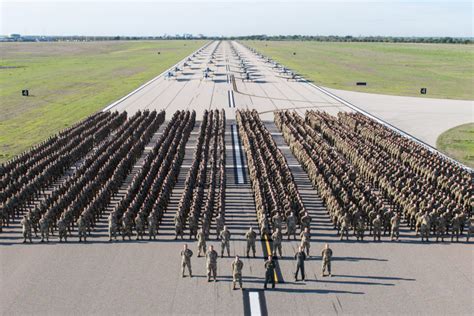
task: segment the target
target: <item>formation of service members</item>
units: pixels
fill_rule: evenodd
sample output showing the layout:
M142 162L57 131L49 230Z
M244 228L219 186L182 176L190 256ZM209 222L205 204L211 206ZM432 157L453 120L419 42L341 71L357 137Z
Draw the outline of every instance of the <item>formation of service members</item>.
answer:
M56 226L51 217L45 213L45 209L33 209L33 205L41 198L49 195L48 191L50 186L66 172L75 162L88 154L96 143L101 141L108 135L110 131L115 129L126 120L126 113L99 112L67 129L62 131L24 153L16 157L4 164L0 165L0 233L3 226L9 226L11 221L28 212L31 225L36 234L39 227L39 221L46 215L45 219L49 225ZM48 238L44 236L43 240Z
M225 247L229 252L228 246L225 241L227 237L221 234L225 226L224 214L225 196L225 110L220 111L216 110L210 111L206 110L202 120L192 163L185 181L185 187L178 205L178 209L174 217L175 239L179 238L184 239L184 233L185 229L189 229L189 238L198 238L198 229L207 239L210 234L211 225L215 214L216 232L216 239L221 239L223 251Z
M284 156L277 146L273 138L259 117L257 111L237 111L236 118L239 128L239 133L247 159L250 178L254 196L258 224L261 237L267 236L272 238L274 246L272 255L281 254L281 242L283 238L282 228L285 223L287 229L286 234L288 239L292 238L297 239L296 231L298 225L304 228L310 226L311 218L306 211L289 167ZM248 251L252 246L252 240L247 238L248 242L247 247Z
M380 241L382 235L389 235L391 241L399 241L402 220L421 237L422 241L428 241L431 235L438 241L450 236L452 241L458 241L465 231L467 240L472 232L466 227L471 227L474 184L472 174L459 166L429 151L412 141L395 133L361 114L349 113L340 113L335 117L323 112L312 111L307 113L304 119L295 112L275 112L275 123L280 130L295 156L302 165L324 202L331 220L341 239L349 239L351 230L356 239L362 241L367 233L372 236L374 241Z
M111 128L115 125L118 137L106 139L98 144L96 149L92 151L76 169L72 174L68 175L61 184L57 186L43 199L27 212L26 219L22 220L25 232L29 230L28 225L37 235L38 229L41 234L41 240L48 242L50 235L58 231L60 242L68 240L72 235L72 231L76 225L79 241L86 241L97 221L105 210L112 196L118 189L128 173L128 166L137 160L143 147L149 140L164 120L164 112L159 113L146 111L137 113L126 122L126 113L114 116L112 120L105 122L103 127ZM92 136L95 140L99 140L102 129ZM111 229L110 233L113 237L117 230ZM110 224L114 226L114 220L110 219Z

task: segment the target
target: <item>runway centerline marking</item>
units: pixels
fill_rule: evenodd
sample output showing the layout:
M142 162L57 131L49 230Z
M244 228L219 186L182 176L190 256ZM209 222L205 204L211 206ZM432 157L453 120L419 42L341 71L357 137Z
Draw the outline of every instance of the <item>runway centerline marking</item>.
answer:
M234 150L235 163L237 175L237 184L244 184L243 164L242 163L243 159L242 158L242 153L240 147L240 143L237 129L236 125L232 124L231 126L232 134L233 152Z

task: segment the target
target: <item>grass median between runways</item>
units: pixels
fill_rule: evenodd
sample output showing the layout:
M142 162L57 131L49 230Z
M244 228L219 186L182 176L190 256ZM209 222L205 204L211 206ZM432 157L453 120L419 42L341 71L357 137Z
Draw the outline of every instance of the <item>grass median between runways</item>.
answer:
M162 72L205 44L205 41L126 41L27 43L0 43L0 163L8 160L60 130L69 126L95 112L130 92ZM29 89L30 97L21 96L21 89Z

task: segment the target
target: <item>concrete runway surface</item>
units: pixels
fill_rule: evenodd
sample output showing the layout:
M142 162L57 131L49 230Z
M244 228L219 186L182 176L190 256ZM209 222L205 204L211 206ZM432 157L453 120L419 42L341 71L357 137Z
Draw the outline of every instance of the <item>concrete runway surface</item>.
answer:
M304 82L288 80L284 75L240 44L233 42L235 49L244 59L252 80L247 82L229 42L214 42L185 62L188 66L179 65L180 70L171 77L162 76L111 108L131 112L143 109L166 109L168 119L177 109L195 109L199 121L204 109L225 108L227 117L226 136L227 163L226 222L232 234L231 255L245 255L244 231L250 226L257 227L254 203L246 166L242 167L243 181L237 178L235 161L239 148L232 146L232 133L236 108L257 108L289 163L305 205L313 219L311 257L306 265L307 281L293 282L294 263L292 258L299 242L285 240L283 244L284 257L279 262L283 282L274 290L262 292L264 274L263 243L257 242L257 258L244 259L244 291L232 290L230 258L218 258L218 283L206 283L205 259L197 258L196 243L189 243L195 254L192 261L195 278L180 278L180 252L184 241L174 241L172 219L182 192L186 175L192 160L199 122L195 126L187 145L185 158L157 241L108 242L106 213L86 244L79 244L74 236L69 244L59 244L55 235L49 244L40 244L37 237L34 244L21 244L19 221L0 235L0 314L5 315L158 315L212 314L217 315L267 314L272 315L354 314L437 314L474 314L473 298L474 250L472 242L448 243L423 243L402 225L400 242L390 242L386 239L380 243L354 241L340 241L330 223L317 191L313 189L307 176L291 153L272 121L274 109L296 109L302 116L307 108L316 108L333 113L350 109ZM406 130L429 143L444 129L461 123L472 110L472 103L459 106L460 111L438 106L435 111L427 107L431 100L411 101L410 106L398 108L398 101L382 102L396 97L377 96L365 103L362 94L334 91L338 95ZM325 242L330 243L334 255L332 279L320 277L320 252ZM422 128L423 120L430 121L436 128ZM211 69L210 78L203 78L206 67ZM150 142L156 141L162 130L162 125ZM140 159L132 173L139 169L144 159ZM220 243L212 240L207 244L214 244L220 251ZM215 58L213 64L208 63L212 54ZM460 101L442 101L450 105Z

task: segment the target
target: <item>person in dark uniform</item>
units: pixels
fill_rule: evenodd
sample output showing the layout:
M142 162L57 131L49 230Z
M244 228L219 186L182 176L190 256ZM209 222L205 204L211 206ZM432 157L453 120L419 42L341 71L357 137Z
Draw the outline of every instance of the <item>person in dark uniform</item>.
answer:
M267 284L270 282L272 284L272 288L275 288L274 272L275 268L275 262L272 257L273 256L268 256L268 260L267 261L266 260L264 265L266 270L265 274L265 278L264 289L267 289Z
M306 255L302 246L301 245L295 255L296 263L295 281L298 281L298 272L302 271L301 272L301 277L302 281L306 281L305 280L304 263L306 259Z

